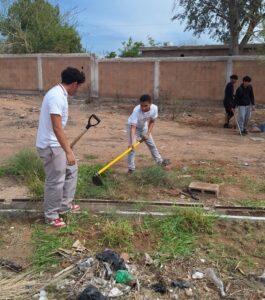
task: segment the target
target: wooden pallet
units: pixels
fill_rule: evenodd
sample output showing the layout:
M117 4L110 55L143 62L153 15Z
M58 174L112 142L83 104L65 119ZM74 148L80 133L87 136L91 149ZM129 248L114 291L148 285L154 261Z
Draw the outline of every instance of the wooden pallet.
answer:
M208 193L213 194L217 197L219 196L219 192L220 192L218 184L213 184L202 182L197 181L195 182L191 182L189 186L189 191L194 192Z

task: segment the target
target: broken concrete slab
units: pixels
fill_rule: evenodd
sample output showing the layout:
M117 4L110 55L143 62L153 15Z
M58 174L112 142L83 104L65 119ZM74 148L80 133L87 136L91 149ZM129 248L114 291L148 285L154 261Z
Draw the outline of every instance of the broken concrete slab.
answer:
M195 191L203 193L211 193L217 196L216 197L220 196L219 195L220 190L219 189L219 185L217 184L212 184L203 182L195 181L196 182L191 182L188 188L190 192L194 192Z

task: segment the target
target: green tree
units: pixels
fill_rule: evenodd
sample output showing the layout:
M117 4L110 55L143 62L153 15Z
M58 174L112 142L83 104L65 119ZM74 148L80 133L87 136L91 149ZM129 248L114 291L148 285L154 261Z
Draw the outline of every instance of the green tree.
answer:
M62 16L58 6L51 5L48 1L42 0L18 0L13 2L4 13L3 10L0 17L0 30L2 37L2 51L8 53L46 53L50 52L67 53L82 52L81 39L74 25L69 23L67 16Z
M261 0L174 0L174 6L173 10L175 13L173 20L175 19L186 22L185 30L192 30L195 36L201 36L199 35L207 31L213 39L229 44L230 55L235 55L239 54L239 49L241 49L250 41L254 34L255 29L259 26L264 18L265 8L265 1ZM183 11L180 11L180 7L182 7Z
M109 58L113 58L117 57L117 55L115 51L110 51L112 52L106 53L108 54L104 57Z
M119 49L120 55L118 56L123 57L136 57L140 56L140 47L143 47L144 45L144 43L140 41L141 42L136 41L136 42L133 41L131 37L129 37L128 41L126 41L122 42L122 44L123 48Z

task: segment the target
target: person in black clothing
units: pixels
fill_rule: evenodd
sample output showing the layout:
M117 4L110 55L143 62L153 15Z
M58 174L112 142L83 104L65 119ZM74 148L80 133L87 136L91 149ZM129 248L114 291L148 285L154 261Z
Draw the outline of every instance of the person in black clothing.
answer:
M253 111L255 108L255 102L253 89L251 83L250 85L251 79L248 75L243 78L243 83L237 88L235 98L235 103L238 108L239 112L239 125L242 135L246 135L248 133L247 128L248 122L251 116L251 105Z
M234 115L235 102L234 99L234 86L238 79L238 76L234 74L230 76L230 82L228 83L227 84L225 88L225 95L224 100L223 102L226 114L225 117L225 121L224 128L230 128L229 122L230 120Z

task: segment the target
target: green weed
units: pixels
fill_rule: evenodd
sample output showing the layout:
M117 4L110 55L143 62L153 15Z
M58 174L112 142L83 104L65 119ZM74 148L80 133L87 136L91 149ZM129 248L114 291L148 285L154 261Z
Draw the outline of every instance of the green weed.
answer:
M258 207L265 208L265 200L255 199L242 199L244 200L240 200L240 204L243 206L250 207L255 207L260 208Z
M87 223L88 215L87 211L79 214L70 214L63 216L67 223L67 227L53 231L45 225L37 225L33 227L32 242L35 249L32 259L33 266L38 269L47 269L52 266L57 266L59 262L58 258L53 253L59 248L67 248L71 247L75 239L74 235L80 227ZM49 234L48 230L51 232Z
M133 179L137 184L142 185L147 185L160 186L172 188L173 186L173 180L165 170L159 166L150 166L137 171L133 174Z
M44 226L35 226L32 237L33 247L34 245L35 249L32 259L33 266L39 270L43 270L47 269L52 266L57 266L59 262L57 257L51 254L59 248L65 248L70 247L73 242L70 238L64 235L62 231L63 229L57 231L50 234L46 232Z
M0 176L14 176L18 178L22 182L28 185L30 193L36 198L41 198L43 195L43 184L45 176L42 162L38 156L36 152L30 149L23 149L10 158L5 166L0 168Z
M252 193L253 194L261 192L265 192L265 185L264 181L256 178L247 177L243 177L240 183L241 187L248 192Z
M101 176L104 183L102 186L97 186L93 184L92 179L93 175L94 175L102 168L102 164L96 164L94 165L83 165L79 166L77 187L76 196L78 198L87 198L92 197L101 198L99 197L106 198L109 194L109 189L114 188L115 188L115 183L114 185L110 178L109 172L107 176L105 172ZM110 187L110 183L111 181L111 186Z
M172 257L183 256L191 254L194 250L194 243L199 234L204 233L212 233L215 218L211 216L205 216L202 210L196 209L183 209L177 208L172 216L168 216L164 218L149 218L151 217L145 219L145 225L148 229L152 229L160 234L160 239L159 243L158 250L162 255L166 255L168 257Z
M132 240L134 233L133 228L131 224L128 220L124 219L119 219L115 221L107 221L103 227L102 230L102 234L101 241L105 246L112 247L119 247L127 250L128 248L129 250L132 246Z

